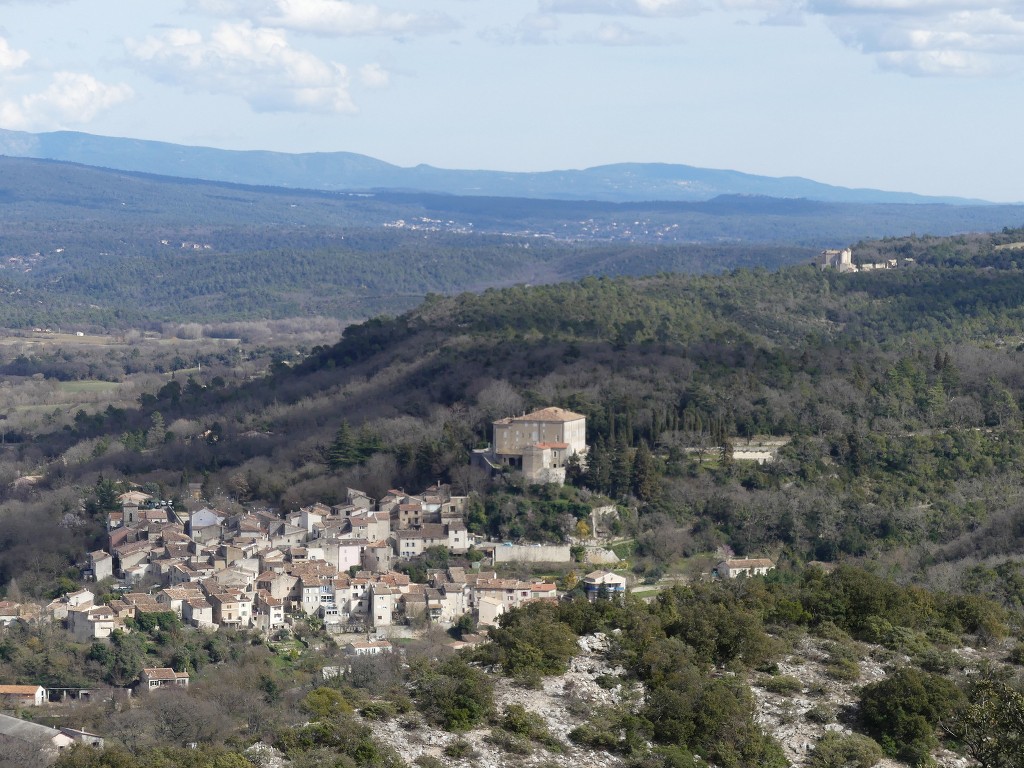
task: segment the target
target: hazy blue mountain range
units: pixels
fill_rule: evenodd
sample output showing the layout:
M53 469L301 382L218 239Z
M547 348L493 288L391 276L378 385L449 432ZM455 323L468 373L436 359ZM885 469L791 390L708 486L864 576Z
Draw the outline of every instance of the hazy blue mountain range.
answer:
M59 161L0 156L0 326L21 328L76 322L98 329L137 327L163 319L196 321L326 315L352 320L410 309L428 293L454 293L516 283L549 283L586 276L645 275L672 272L703 273L810 262L821 248L855 245L861 240L917 233L934 235L999 230L1024 223L1024 206L982 205L843 203L726 194L709 201L605 202L471 196L418 192L353 193L250 186L98 168Z
M163 238L186 240L212 239L218 251L264 249L286 241L289 247L315 248L354 229L425 234L429 233L526 238L536 248L544 242L700 245L711 246L769 244L815 248L844 246L863 239L912 234L946 235L1018 227L1024 220L1024 205L845 203L732 194L705 201L614 202L457 195L409 191L344 192L247 185L107 169L61 161L0 157L0 219L4 224L0 257L67 246L70 240L96 251L117 251L134 242L144 247Z
M426 165L404 168L363 155L346 152L291 154L263 151L233 151L62 131L38 134L0 130L0 155L66 161L114 169L232 183L323 190L399 190L460 195L627 202L659 200L668 201L705 201L723 195L750 195L854 203L935 203L974 204L982 201L833 186L798 177L773 178L737 172L658 163L623 163L578 170L519 173L481 170L447 170Z

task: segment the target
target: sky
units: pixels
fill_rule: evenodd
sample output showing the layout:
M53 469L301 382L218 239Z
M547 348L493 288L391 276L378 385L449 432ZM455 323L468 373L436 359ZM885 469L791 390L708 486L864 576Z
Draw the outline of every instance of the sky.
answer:
M773 176L800 176L835 185L1024 202L1024 0L414 0L0 0L0 128L36 132L66 130L221 148L305 152L344 151L366 154L398 165L518 171L582 168L617 162L677 163Z

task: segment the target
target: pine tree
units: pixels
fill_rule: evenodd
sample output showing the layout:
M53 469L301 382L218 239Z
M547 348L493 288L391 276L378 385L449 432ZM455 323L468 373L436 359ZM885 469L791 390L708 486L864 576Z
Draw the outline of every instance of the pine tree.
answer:
M328 465L333 469L337 469L352 466L359 463L359 457L355 440L350 425L344 419L339 426L334 439L327 453Z
M112 480L105 479L100 473L95 484L95 490L97 505L100 511L117 511L120 507L118 500L118 489L116 483Z
M359 463L364 462L372 456L382 450L382 445L379 436L364 424L359 430L355 439L354 453Z

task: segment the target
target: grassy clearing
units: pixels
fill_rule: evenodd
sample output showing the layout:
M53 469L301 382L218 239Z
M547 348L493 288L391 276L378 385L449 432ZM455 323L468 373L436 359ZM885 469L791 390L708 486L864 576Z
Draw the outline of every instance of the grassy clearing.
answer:
M620 560L628 560L633 554L635 547L635 541L632 539L621 541L613 544L609 547Z
M58 387L61 392L70 394L89 393L107 392L117 389L120 385L114 382L95 380L81 380L75 381L59 382Z
M201 368L197 367L190 368L176 369L168 373L164 374L164 378L173 379L178 375L184 375L186 376L201 373Z
M269 641L267 644L278 656L285 660L295 660L306 651L306 646L299 640L295 638L290 638L286 640L276 641Z
M641 588L631 589L630 592L633 595L642 599L647 598L652 598L662 591L662 589L656 586L648 586Z

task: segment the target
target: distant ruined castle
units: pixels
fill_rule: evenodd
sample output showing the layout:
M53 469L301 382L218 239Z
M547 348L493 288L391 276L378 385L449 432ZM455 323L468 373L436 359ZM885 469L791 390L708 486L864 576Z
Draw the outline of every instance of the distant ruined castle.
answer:
M900 266L908 267L914 264L914 258L892 259L883 262L865 263L858 265L852 264L852 248L847 248L842 250L834 249L828 249L821 251L816 263L821 270L834 269L842 273L860 272L877 270L894 269Z
M834 249L826 249L821 252L818 261L818 266L823 270L831 268L843 272L850 272L857 271L856 267L852 262L852 249L848 248L842 250Z

